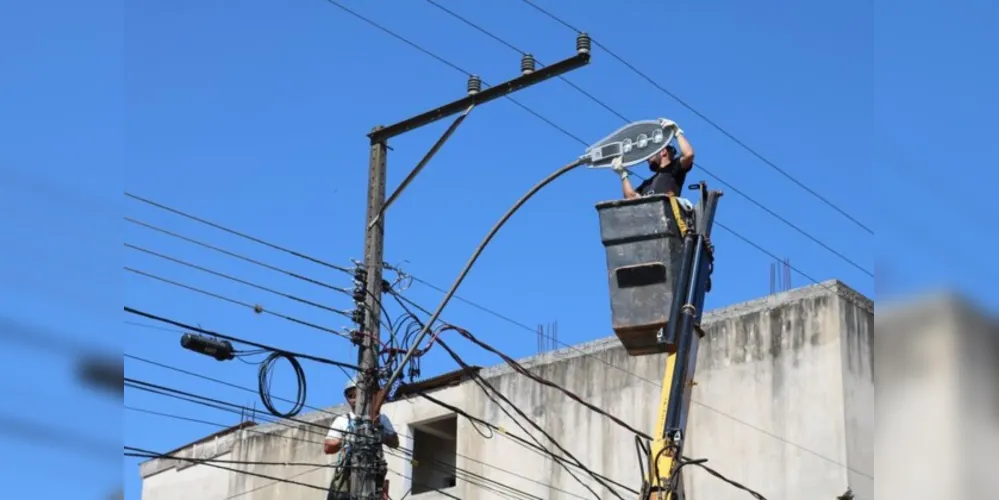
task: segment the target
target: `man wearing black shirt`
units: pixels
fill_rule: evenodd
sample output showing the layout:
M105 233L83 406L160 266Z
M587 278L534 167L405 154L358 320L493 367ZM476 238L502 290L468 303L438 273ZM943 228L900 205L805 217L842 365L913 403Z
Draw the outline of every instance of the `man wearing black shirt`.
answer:
M694 160L694 150L685 137L682 130L673 121L662 119L664 129L674 128L676 144L679 148L679 156L674 145L668 145L660 154L648 159L649 170L653 172L653 176L641 183L636 190L628 179L628 171L622 167L620 157L616 158L612 164L612 168L621 178L624 197L630 199L656 194L670 194L679 197L682 191L687 174L693 166Z

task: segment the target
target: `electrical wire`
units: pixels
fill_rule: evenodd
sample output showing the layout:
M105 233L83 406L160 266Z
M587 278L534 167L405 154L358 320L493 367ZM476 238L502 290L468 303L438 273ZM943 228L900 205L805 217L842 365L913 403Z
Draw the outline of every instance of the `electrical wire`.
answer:
M127 385L127 387L140 389L157 394L207 406L229 412L235 413L235 407L241 411L250 409L231 403L227 403L232 409L212 403L212 402L225 403L221 401L167 388L169 391L162 391L147 387ZM457 467L449 469L459 474L460 478L469 484L496 492L498 486L507 489L520 496L531 495L520 490L504 485L499 482ZM291 421L307 425L301 428L279 421L269 420L265 421L291 429L301 430L306 433L319 436L324 440L326 436L325 428L316 423L290 419ZM205 424L223 428L229 428L225 424L197 419L179 415L126 406L126 409L168 418ZM323 440L315 441L282 434L270 434L250 427L243 430L260 435L292 440L317 445L323 445ZM392 456L408 461L412 461L413 452L404 448L397 450L388 450ZM436 471L448 472L450 465L439 460L432 459L427 461ZM305 463L291 464L283 462L253 462L233 461L237 463L248 463L278 465L292 465L307 466L312 464ZM208 403L201 402L189 396L207 399ZM322 431L312 431L311 427L322 429ZM358 435L357 433L346 432L347 434ZM396 473L401 476L408 479L412 478ZM179 394L170 394L169 390ZM208 458L209 463L215 461ZM428 465L420 461L420 465ZM494 483L493 486L484 483Z
M563 466L575 467L585 471L585 469L563 457L556 455L539 443L531 435L533 442L516 434L511 433L502 426L490 422L475 416L460 408L442 401L421 391L419 396L441 407L465 418L471 423L481 425L515 442L521 446L553 460ZM591 474L630 493L638 494L638 491L605 475L594 472ZM492 397L487 393L487 399Z
M701 401L692 398L691 403L776 440L829 463L873 480L873 475L867 472L855 468L795 442L789 440L782 436ZM633 372L573 345L566 343L555 338L550 338L557 344L580 355L604 364L623 373L661 389L661 383ZM531 333L537 335L537 330L515 319L468 299L457 297L462 301L469 305ZM822 287L859 307L869 309L871 305L859 303L856 298L843 294L805 274L800 270L792 266L791 268ZM416 276L412 276L415 281L441 293L447 292L443 288ZM759 250L776 258L774 254L754 243L747 238L729 229L734 234ZM400 295L402 299L430 314L426 309L405 297Z
M124 357L197 378L213 382L250 393L255 393L253 389L203 375L130 354L125 353ZM552 486L523 475L456 452L456 457L479 464L494 470L559 491L578 498L584 498L567 491ZM187 399L174 395L158 392L156 393L233 413L247 411L256 414L256 410L226 402L222 406L220 401L205 403ZM229 427L222 424L142 409L126 407L126 409L161 416L221 427ZM553 459L563 460L542 447L531 449ZM305 407L334 417L340 415L318 407L305 405ZM515 435L507 433L505 435L522 445L528 441ZM274 399L289 402L295 402L290 399L274 396ZM399 433L401 437L412 438L403 433ZM250 433L257 432L252 429L246 429ZM320 441L313 444L321 444ZM411 450L402 449L407 452ZM325 437L325 433L321 434ZM139 388L145 390L149 389Z
M726 477L714 469L705 465L706 459L690 459L682 456L676 458L678 465L674 470L673 475L678 475L680 468L691 465L701 468L716 478L734 487L747 493L757 500L767 500L763 495L754 490Z
M125 221L174 238L226 255L263 268L281 273L296 279L353 297L353 292L347 288L337 286L275 266L217 246L129 217L124 217ZM388 329L392 329L391 319L387 315L387 311L383 311ZM366 288L365 292L370 297L374 298L376 303L381 307L381 298L373 296ZM200 222L204 220L184 213L184 216ZM171 208L171 213L182 213L182 211ZM404 278L400 275L399 282L408 279L408 275ZM162 208L166 206L157 203L153 206ZM298 257L297 251L291 254ZM241 233L235 233L241 236L247 236ZM250 240L256 242L259 240L255 238ZM213 223L212 227L220 227ZM310 261L318 260L309 258Z
M656 82L649 76L601 43L596 39L592 39L593 45L599 48L644 79L656 88L693 113L751 154L811 195L839 213L869 234L874 235L873 230L840 207L812 189L738 138L679 97ZM539 6L531 0L520 0L528 5L562 25L577 33L583 32L579 29Z
M160 316L133 308L124 305L124 312L159 322L169 324L182 329L196 332L222 339L240 343L273 352L278 352L288 354L297 358L306 359L316 362L350 369L359 370L358 366L342 362L303 353L294 352L241 338L224 334L183 323L179 321Z
M822 460L865 477L873 479L871 474L857 469L802 445L789 440L785 437L696 399L691 399L692 403L712 412ZM557 344L582 356L595 360L623 373L661 389L660 382L635 373L575 346L553 338ZM456 299L484 312L521 328L533 334L538 334L535 329L510 317L469 299L456 295ZM852 304L865 309L871 309L870 304L861 302L855 297L843 293L819 281L795 266L790 266L791 269L818 285ZM777 255L716 220L716 225L734 235L762 253L776 259ZM199 217L159 203L137 198L142 201L164 209L172 213L177 213L189 219L205 223L214 227L220 226ZM405 273L410 279L445 294L446 290L424 279ZM279 249L295 257L304 254L270 242L263 242L266 247ZM219 227L224 231L257 242L261 239L232 229ZM400 274L405 272L395 266L386 263L385 268ZM305 260L314 262L320 260L306 255Z
M175 214L180 216L209 226L230 234L249 240L268 247L303 259L317 264L349 274L353 274L352 270L345 267L336 265L269 242L223 226L202 218L180 211L159 203L125 191L125 196L155 207Z
M495 405L523 431L534 440L540 448L544 448L540 441L529 431L523 426L517 418L510 414L504 406L493 397L497 397L508 405L523 419L557 448L578 467L589 475L609 491L622 500L624 499L596 474L586 466L543 428L535 422L490 383L476 373L470 370L470 366L452 349L438 337L437 342L461 368L471 375L472 380ZM585 488L599 500L601 497L587 484L570 471L564 463L558 462L569 475ZM397 294L392 292L392 295L403 309L412 314ZM437 318L433 318L424 324L423 331L427 330Z
M209 274L216 276L282 297L313 307L337 314L346 317L351 317L350 313L344 310L334 308L305 299L270 288L208 268L174 257L125 242L124 246L128 248L194 269Z
M260 398L266 409L274 415L284 418L288 418L298 415L305 405L307 394L307 386L305 373L299 361L293 356L280 352L272 352L262 363L259 371L258 384ZM296 377L297 396L293 407L284 413L278 410L273 403L271 395L271 376L274 364L281 359L287 360L294 370Z
M512 358L488 344L480 340L465 329L452 325L445 325L439 334L445 331L455 331L481 348L500 357L509 366L515 371L537 383L557 390L588 409L608 419L636 435L648 440L652 439L650 435L637 429L615 416L585 400L573 392L546 379L532 373Z
M125 449L133 451L147 458L157 458L175 460L201 465L255 477L266 479L285 484L290 484L325 492L329 489L323 487L290 479L281 478L269 475L216 464L219 461L215 459L202 459L165 454L133 447L125 446Z
M464 469L455 467L453 470L461 480L474 486L492 491L508 497L512 494L522 497L533 498L537 497L521 490L507 486L501 482ZM229 428L229 425L174 414L133 407L125 406L126 410L139 412L172 419L204 424L222 428ZM269 434L250 427L242 430L255 434L317 445L322 445L324 441L314 441L281 434ZM450 465L440 460L432 459L428 461L420 460L417 466L431 465L434 470L447 473L452 469ZM267 462L225 461L225 462L245 464L302 466L317 465L328 467L331 465L287 462ZM413 452L404 448L396 450L387 450L390 455L413 463ZM485 465L548 488L552 486L525 476L501 469L484 462L479 462ZM291 428L295 427L276 421L267 422ZM319 435L326 437L324 433L311 432L306 429L306 433ZM504 487L508 492L496 491ZM569 492L564 493L581 498ZM217 462L209 458L208 462ZM401 476L408 479L413 479L407 476Z
M871 479L871 474L857 469L821 453L787 439L787 438L699 400L691 399L692 403L723 417L742 425L829 463ZM319 263L328 267L337 268L336 266L287 248L235 230L221 226L202 218L162 204L126 193L126 195L148 204L219 229L223 231L279 250L294 256L300 256L306 260ZM656 387L661 388L660 382L637 374L586 351L557 339L551 339L559 345L586 357L597 361ZM819 281L791 264L791 269L821 287L850 303L867 310L871 310L871 303L861 302L855 297L841 292ZM503 314L463 297L455 295L456 299L491 315L521 328L533 334L537 334L536 329ZM777 255L716 220L715 225L732 234L767 256L777 259ZM446 290L426 280L406 273L408 278L445 294ZM386 263L385 268L398 273L404 273L401 269Z
M557 390L592 411L611 420L615 423L636 435L647 440L652 440L651 436L644 432L637 429L615 416L585 400L573 392L546 379L533 374L514 359L490 345L482 341L463 328L445 323L435 334L435 338L446 331L455 331L481 348L498 356L518 373L540 384ZM396 300L405 302L421 309L425 313L429 314L429 312L410 300L394 292L390 292Z
M711 177L718 181L789 227L812 241L850 265L873 278L874 273L803 229L728 182L722 179L699 163L694 164ZM527 53L506 40L455 12L441 5L433 0L423 0L435 7L514 51L521 55ZM569 80L563 76L558 77L579 93L580 93L627 123L633 121L606 103ZM543 67L543 63L535 59L536 63Z
M584 164L583 160L578 159L558 169L543 179L526 192L496 223L479 244L454 282L451 287L414 341L414 348L428 332L432 325L436 322L443 310L454 295L473 265L495 235L512 216L530 199L539 191L555 180L572 170ZM413 353L412 348L401 360L400 365L404 365ZM393 379L398 377L398 371L389 378L387 385L391 385Z
M282 313L268 310L257 304L252 304L227 297L217 293L208 291L189 285L185 284L127 266L123 266L124 270L140 275L168 284L237 305L248 308L259 314L266 314L283 319L290 322L336 335L344 338L351 339L348 335L333 329L295 318Z

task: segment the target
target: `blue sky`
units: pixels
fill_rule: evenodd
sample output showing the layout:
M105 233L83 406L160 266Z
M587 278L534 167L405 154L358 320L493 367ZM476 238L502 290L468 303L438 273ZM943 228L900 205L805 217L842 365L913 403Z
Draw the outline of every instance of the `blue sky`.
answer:
M120 197L120 188L340 265L361 257L369 131L462 96L465 76L322 0L215 2L184 0L170 3L19 3L0 20L5 78L0 80L0 112L17 119L0 122L4 220L12 258L3 265L7 315L90 343L100 349L125 352L253 388L257 368L237 362L220 364L179 349L175 334L123 324L118 303L289 349L350 361L355 355L346 340L127 273L121 279L116 249L125 241L335 307L350 308L349 298L122 222L126 215L340 286L350 286L347 276ZM996 73L980 60L996 36L986 29L998 8L983 1L964 1L943 12L930 2L756 2L622 2L612 9L606 2L545 0L538 3L591 35L785 171L879 233L877 240L602 51L567 78L631 120L670 117L684 128L703 167L865 268L887 276L882 295L955 285L990 308L999 304L999 295L988 286L996 268L982 253L993 241L985 233L999 211L989 189L998 175L978 165L997 150L986 138L995 110ZM504 99L478 108L387 215L386 257L419 278L446 288L492 223L531 185L581 152L581 144ZM458 294L529 326L557 321L560 341L570 344L610 335L603 256L593 203L620 196L615 176L605 171L578 171L546 189L517 214L486 251ZM60 380L23 396L37 408L13 413L33 418L45 407L52 423L115 442L120 421L123 444L166 452L217 429L116 408L116 401L77 390L59 355L26 350L3 354L16 370L37 370L41 362ZM519 55L423 1L367 2L345 0L345 5L493 84L515 77ZM687 178L725 189L717 219L816 279L837 278L873 297L874 280L697 169ZM575 34L518 0L441 3L548 64L573 54ZM551 81L517 94L515 98L586 142L597 140L625 122L562 82ZM709 308L741 302L768 293L770 257L722 230L715 230L718 258ZM343 318L123 248L124 264L336 329L348 323ZM443 316L515 356L535 353L535 334L458 301ZM255 396L126 359L126 375L259 408ZM391 141L389 186L394 188L448 125L445 120ZM73 467L73 485L48 484L51 492L106 492L118 482L113 457ZM238 416L126 389L126 405L229 424ZM333 367L306 365L311 406L335 404L345 375ZM23 460L76 462L73 456L22 443ZM123 460L126 499L140 498L136 459ZM432 309L442 294L416 282L406 295ZM455 368L441 353L431 353L422 368L427 375ZM470 363L493 364L499 360L464 343L455 342ZM280 377L278 394L293 393L290 379ZM811 283L795 272L793 286Z

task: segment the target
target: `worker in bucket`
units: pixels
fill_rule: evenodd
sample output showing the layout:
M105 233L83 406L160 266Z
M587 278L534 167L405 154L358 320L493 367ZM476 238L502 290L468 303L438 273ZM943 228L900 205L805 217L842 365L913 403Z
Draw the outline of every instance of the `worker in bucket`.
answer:
M358 440L355 430L357 418L352 410L355 406L357 395L356 380L350 379L345 385L343 393L350 409L347 414L337 415L332 422L328 433L324 441L324 453L328 455L334 455L334 474L327 500L348 500L350 496L350 469L343 466L348 464L350 460L350 446ZM382 430L382 444L394 449L399 447L399 438L390 420L383 414L378 415ZM384 477L378 480L383 481Z
M611 164L611 169L621 177L623 194L626 199L632 199L655 194L676 196L687 211L693 208L689 201L680 197L686 177L694 163L694 149L686 138L681 128L672 120L661 118L660 122L664 131L673 130L676 144L679 148L679 155L673 144L669 144L658 154L648 160L649 168L653 175L640 184L637 188L633 188L629 178L629 171L622 166L622 160L620 156L614 159Z

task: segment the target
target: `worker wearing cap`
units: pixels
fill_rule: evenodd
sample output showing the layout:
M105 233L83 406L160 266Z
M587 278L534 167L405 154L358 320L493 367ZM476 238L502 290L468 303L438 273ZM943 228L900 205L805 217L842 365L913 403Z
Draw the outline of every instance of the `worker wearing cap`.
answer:
M632 199L655 194L680 197L687 174L691 169L694 163L694 150L677 124L671 120L661 118L660 122L664 130L673 130L676 144L679 148L679 156L675 147L671 144L647 161L653 176L641 183L637 188L633 188L628 176L628 170L622 166L622 160L620 155L612 161L611 168L621 177L623 194L626 199ZM692 208L689 201L681 199L688 211Z
M355 406L356 400L356 382L352 379L346 383L343 393L350 409L347 414L342 414L335 417L331 424L330 429L324 441L324 454L335 455L334 461L335 471L327 500L345 500L349 498L350 482L348 468L342 466L345 460L349 460L349 450L352 443L356 441L355 429L357 418L352 410ZM392 449L399 447L399 438L390 420L383 414L378 415L382 430L382 443Z

